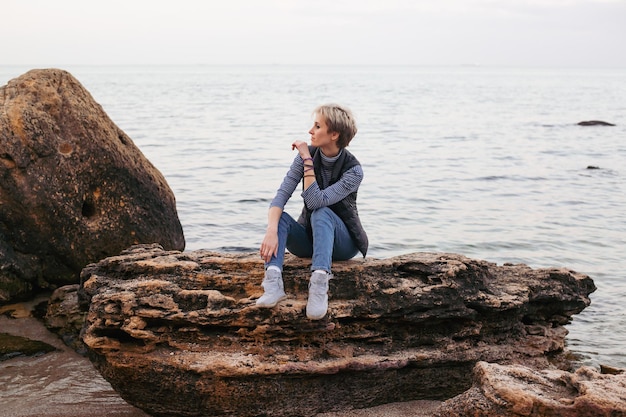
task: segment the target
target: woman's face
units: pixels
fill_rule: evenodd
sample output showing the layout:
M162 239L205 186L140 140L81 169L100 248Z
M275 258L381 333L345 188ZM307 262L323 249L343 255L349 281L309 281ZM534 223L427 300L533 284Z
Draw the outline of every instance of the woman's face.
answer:
M329 133L325 118L319 114L315 114L314 121L313 125L309 132L311 136L311 145L322 149L327 148L331 146L335 147L339 135L335 132Z

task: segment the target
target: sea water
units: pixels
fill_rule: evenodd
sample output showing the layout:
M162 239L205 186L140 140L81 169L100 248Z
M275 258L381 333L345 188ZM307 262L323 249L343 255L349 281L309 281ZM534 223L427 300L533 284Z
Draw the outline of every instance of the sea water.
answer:
M626 257L624 253L626 242L626 69L491 68L481 67L164 66L106 67L66 66L121 128L163 174L174 192L188 250L257 251L265 231L268 205L296 153L290 149L293 140L308 140L314 106L333 101L352 108L360 130L348 148L361 161L365 176L359 191L359 212L370 239L369 257L382 258L414 252L452 252L497 263L524 263L534 268L565 267L592 276L598 288L590 305L568 325L567 347L579 356L581 364L626 367ZM32 67L1 67L1 85ZM296 217L302 205L298 189L285 209ZM582 120L604 120L617 126L577 126Z

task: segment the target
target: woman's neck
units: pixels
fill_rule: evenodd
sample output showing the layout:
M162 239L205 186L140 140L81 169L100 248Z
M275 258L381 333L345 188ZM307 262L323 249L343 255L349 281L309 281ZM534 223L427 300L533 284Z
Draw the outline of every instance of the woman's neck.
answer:
M332 158L336 156L340 153L341 149L338 147L333 143L332 144L327 146L328 147L320 148L322 152L326 157Z
M337 155L331 157L326 155L324 151L322 149L321 151L321 159L322 165L328 166L332 166L335 162L340 156L342 152L341 149Z

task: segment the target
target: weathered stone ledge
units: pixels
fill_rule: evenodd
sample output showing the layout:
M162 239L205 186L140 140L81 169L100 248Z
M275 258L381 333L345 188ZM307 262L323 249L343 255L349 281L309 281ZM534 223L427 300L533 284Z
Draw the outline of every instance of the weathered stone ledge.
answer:
M605 375L590 367L582 367L573 372L552 369L538 370L520 366L509 366L479 362L474 369L474 386L462 394L441 404L433 415L437 417L517 417L521 416L538 417L550 416L565 417L609 417L626 416L626 374L621 371L613 375Z
M328 316L322 321L309 321L304 317L310 261L288 257L284 270L285 288L290 297L273 309L260 309L253 302L261 294L262 264L257 254L226 254L203 251L186 252L164 251L156 245L137 247L84 268L82 298L89 308L82 336L94 364L125 400L153 415L304 416L399 401L452 398L472 387L472 370L479 361L547 368L567 364L563 357L566 329L562 326L589 304L589 294L596 290L590 277L565 269L532 269L524 265L497 265L452 254L418 253L382 260L371 259L334 263Z

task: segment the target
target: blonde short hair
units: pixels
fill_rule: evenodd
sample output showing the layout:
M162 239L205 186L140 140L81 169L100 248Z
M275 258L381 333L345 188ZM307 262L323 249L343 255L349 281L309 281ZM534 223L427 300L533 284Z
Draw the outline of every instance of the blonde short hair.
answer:
M324 117L329 133L338 133L339 137L337 141L337 146L341 149L347 147L357 132L357 126L352 112L346 107L331 103L318 106L313 113Z

